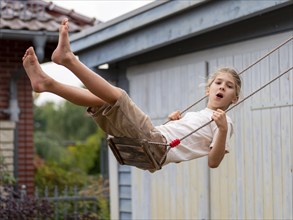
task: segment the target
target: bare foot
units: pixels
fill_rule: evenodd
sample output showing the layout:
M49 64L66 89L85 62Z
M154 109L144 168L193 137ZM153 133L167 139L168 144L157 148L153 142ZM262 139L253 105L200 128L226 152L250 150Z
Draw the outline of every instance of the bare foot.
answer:
M22 59L24 68L31 82L32 87L34 91L39 93L47 91L53 80L53 79L43 72L39 63L36 55L32 46L26 50L26 51Z
M59 38L57 47L53 53L51 58L53 62L57 63L58 64L66 66L66 64L68 64L72 58L76 58L75 57L71 50L70 45L68 33L69 27L68 20L66 17L62 22L59 28Z

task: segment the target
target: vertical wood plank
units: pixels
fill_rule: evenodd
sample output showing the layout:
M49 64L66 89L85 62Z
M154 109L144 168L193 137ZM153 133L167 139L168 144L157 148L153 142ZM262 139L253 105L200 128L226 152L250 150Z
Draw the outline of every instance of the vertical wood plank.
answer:
M271 145L272 149L272 160L273 192L273 198L272 202L273 208L273 218L278 218L278 216L282 216L282 178L281 149L282 151L280 137L281 137L280 112L280 108L271 108L271 131L272 141ZM279 61L278 50L270 56L270 63L269 65L271 73L271 78L278 76L280 72L279 65ZM270 85L271 91L271 99L272 105L280 100L280 79L277 80Z
M244 144L243 144L245 139L244 132L244 126L242 126L244 123L244 119L242 116L242 106L240 106L240 108L235 115L234 121L235 125L235 136L236 136L235 140L236 168L235 166L236 171L237 187L237 218L244 219L246 218L245 213L246 208L245 207L245 180L244 159ZM242 57L240 54L239 56L235 56L234 62L237 67L242 70L244 67L242 61Z
M261 111L252 111L252 143L254 158L253 165L254 163L255 177L255 195L254 199L255 203L255 219L262 219L264 216L263 190L263 155L262 132L261 127L263 123L261 119ZM253 76L251 76L252 80L251 79L253 90L255 90L261 86L261 74L263 74L261 71L261 65L257 65L254 69ZM257 92L252 98L251 109L255 105L259 104L261 101L261 94ZM263 55L261 52L256 52L254 58L255 60Z
M283 212L282 219L293 219L293 201L292 203L293 187L292 183L293 181L293 163L292 165L293 145L292 135L293 131L292 129L293 115L293 107L291 106L280 108L281 113L281 135L282 157L282 193L283 196L282 201L282 214ZM293 92L292 83L293 75L293 71L291 71L281 78L280 96L280 100L286 100L289 102L293 99L292 90ZM287 47L280 48L280 71L285 70L293 66L293 42L291 41Z
M252 139L251 126L252 123L250 107L251 105L251 99L247 99L243 105L242 112L242 116L244 120L244 125L243 123L244 129L242 135L244 137L243 142L244 141L243 145L244 149L245 165L245 180L246 208L245 212L246 214L246 218L250 219L254 219L255 214L254 213L254 208L255 204L254 197L254 185L255 179L254 181L255 176L253 164L254 157L252 144L251 139ZM253 90L251 86L253 78L257 74L262 74L260 73L255 73L255 66L244 73L243 80L245 85L243 90L247 97ZM248 53L243 56L243 66L246 67L255 61L252 58L252 53Z
M272 203L273 197L272 187L273 189L272 178L273 180L272 171L272 163L271 132L271 109L263 109L261 117L262 121L262 131L263 137L262 135L263 151L263 166L264 186L263 184L264 192L264 210L265 210L264 214L264 218L268 219L273 217L273 207ZM268 59L264 59L261 65L261 85L269 81L270 77L269 63ZM266 87L261 91L262 103L267 103L271 102L270 97L271 92L270 87Z
M218 176L220 184L220 198L221 204L220 202L221 215L221 219L227 219L229 214L229 205L230 198L229 193L230 189L228 189L228 183L229 179L228 174L228 162L226 157L224 157L218 169L217 169L219 173L219 176ZM222 67L232 67L233 69L233 57L231 56L227 56L229 57L226 57L218 59L218 64ZM226 114L229 115L229 113Z
M211 206L210 204L211 208L212 206L210 215L212 219L215 219L220 218L221 214L220 203L221 205L220 196L220 191L219 172L216 171L218 170L210 170L210 183L211 181L210 188L210 194L211 202L210 200ZM217 59L213 59L215 60L209 60L209 78L212 74L216 73L215 72L218 68L219 64Z

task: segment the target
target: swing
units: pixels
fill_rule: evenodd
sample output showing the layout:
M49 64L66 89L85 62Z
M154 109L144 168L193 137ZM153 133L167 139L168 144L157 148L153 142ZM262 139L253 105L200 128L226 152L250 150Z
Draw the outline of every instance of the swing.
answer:
M125 164L126 165L135 166L141 169L152 171L155 171L161 169L162 159L165 153L164 146L160 148L159 146L150 142L145 139L138 139L122 137L116 138L118 137L108 137L108 143L111 149L117 160L121 165Z
M214 120L210 120L210 121L206 123L179 139L175 139L170 143L164 143L152 142L145 139L138 139L122 137L113 137L111 136L107 139L109 146L118 162L122 165L127 165L134 166L140 169L147 170L151 172L154 172L161 169L167 155L171 148L173 148L180 144L180 142L191 135L212 122ZM232 106L224 112L229 111L249 98L288 72L293 69L293 67L291 67L255 91L236 104ZM256 64L287 43L293 39L293 36L269 52L252 64L240 72L238 75L240 75ZM207 97L206 95L182 111L181 114L184 113ZM167 120L164 124L168 123L171 120Z

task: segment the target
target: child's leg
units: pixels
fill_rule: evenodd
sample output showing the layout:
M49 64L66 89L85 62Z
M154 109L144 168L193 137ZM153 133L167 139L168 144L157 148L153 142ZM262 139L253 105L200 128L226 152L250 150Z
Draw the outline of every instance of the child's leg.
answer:
M59 29L59 41L57 47L52 55L52 59L54 63L60 64L66 67L70 70L80 79L90 92L97 96L106 102L110 104L114 104L121 95L122 93L121 89L114 86L109 83L104 79L95 73L79 61L72 52L70 46L68 34L68 19L63 20Z
M98 106L102 106L105 102L93 94L89 91L85 89L71 86L60 83L56 81L47 75L41 68L38 61L34 51L31 46L26 52L23 58L23 65L30 79L33 90L37 92L50 92L60 96L75 104L83 106L92 106L90 107Z

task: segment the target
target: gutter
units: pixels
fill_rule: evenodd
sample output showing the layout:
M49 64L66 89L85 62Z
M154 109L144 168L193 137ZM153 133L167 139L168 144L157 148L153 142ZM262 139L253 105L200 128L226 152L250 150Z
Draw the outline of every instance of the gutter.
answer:
M38 31L18 30L4 29L0 29L0 39L13 39L23 41L32 41L36 53L38 58L39 62L43 61L45 55L45 51L44 51L46 43L49 42L57 42L58 40L59 34L58 32Z
M59 33L57 32L39 31L20 30L2 29L0 29L0 39L15 39L24 41L31 40L35 37L46 36L48 42L57 42Z

